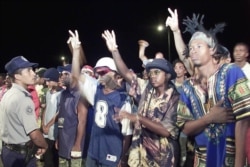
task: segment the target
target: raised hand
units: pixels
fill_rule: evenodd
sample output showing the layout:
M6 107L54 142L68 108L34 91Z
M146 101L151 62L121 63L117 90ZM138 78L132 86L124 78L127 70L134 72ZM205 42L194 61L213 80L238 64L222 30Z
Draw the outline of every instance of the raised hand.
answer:
M148 60L147 56L145 54L145 50L149 45L150 44L146 41L144 40L140 40L138 41L139 47L139 57L141 61L145 61Z
M178 19L177 9L174 10L174 13L169 7L168 10L171 16L168 16L165 23L166 27L167 27L169 26L173 32L177 31L179 30L179 26Z
M70 36L69 39L68 38L67 42L70 46L70 48L74 48L73 49L81 47L81 45L80 47L81 43L79 39L78 31L76 29L74 34L70 29L69 31Z
M211 108L210 107L210 111L208 115L207 113L208 119L209 119L211 123L226 123L233 122L235 121L235 117L234 117L232 109L230 108L221 107L222 103L223 105L224 99L221 99L216 105Z
M118 47L116 43L116 38L115 34L113 30L110 32L109 30L105 30L102 34L102 37L106 40L106 44L110 52L117 50L117 46Z

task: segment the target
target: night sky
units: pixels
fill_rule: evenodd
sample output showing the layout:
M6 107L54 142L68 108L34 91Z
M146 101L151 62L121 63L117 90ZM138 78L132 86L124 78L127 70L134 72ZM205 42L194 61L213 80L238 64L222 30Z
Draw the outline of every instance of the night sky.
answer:
M168 15L167 7L178 9L179 21L195 13L205 14L204 23L206 28L208 29L221 22L225 22L227 25L223 33L219 33L217 37L220 43L227 47L231 52L236 42L245 42L250 45L250 0L232 0L236 2L227 2L220 0L195 1L187 0L180 1L162 0L147 1L137 0L116 1L106 0L56 1L57 2L41 1L27 2L15 1L1 1L1 28L0 61L0 72L5 72L4 65L12 58L19 55L22 55L32 62L38 62L41 67L56 67L61 64L60 57L65 55L70 62L71 56L66 42L69 36L68 31L77 29L89 64L94 66L96 61L101 57L106 56L111 56L106 47L105 41L101 38L101 33L107 29L115 31L120 52L128 66L138 72L142 71L141 62L138 57L138 40L143 39L148 41L150 45L146 50L147 57L153 57L156 52L160 51L164 53L165 57L172 62L177 56L174 46L172 32L165 29L161 32L157 31L156 27L160 24L165 25L165 21ZM186 44L191 36L185 32L184 37ZM185 27L180 23L181 30L184 31ZM170 38L170 43L167 42Z

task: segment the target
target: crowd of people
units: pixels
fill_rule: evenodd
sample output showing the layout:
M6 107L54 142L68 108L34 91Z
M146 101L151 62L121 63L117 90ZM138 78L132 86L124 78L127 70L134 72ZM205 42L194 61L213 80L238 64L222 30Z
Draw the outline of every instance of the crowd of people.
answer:
M88 55L85 55L77 30L73 31L69 30L69 36L67 43L72 56L72 62L61 66L44 68L37 63L30 62L23 56L13 57L5 66L6 72L1 73L0 78L0 145L1 155L0 166L9 167L33 167L42 162L42 166L47 167L170 167L242 167L250 165L250 81L249 46L242 42L236 43L233 49L232 58L228 48L220 44L215 35L223 29L223 24L207 31L203 25L203 17L195 16L182 20L186 27L186 32L191 33L191 37L186 46L179 27L178 10L168 9L170 15L166 20L166 26L172 30L176 50L179 58L171 62L166 59L163 53L157 52L153 58L146 56L146 48L149 47L149 41L139 40L139 52L138 57L141 61L144 69L139 75L125 63L126 55L122 56L119 51L115 31L105 30L101 35L111 56L100 58L95 65L87 64Z

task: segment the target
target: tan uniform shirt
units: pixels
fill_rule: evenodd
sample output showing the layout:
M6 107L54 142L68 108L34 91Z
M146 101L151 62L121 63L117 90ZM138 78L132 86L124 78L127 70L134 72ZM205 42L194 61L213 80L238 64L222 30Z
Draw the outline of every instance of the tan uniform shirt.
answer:
M30 138L28 134L34 130L39 128L36 121L34 104L32 100L32 98L29 92L22 87L14 83L13 83L12 87L5 95L1 101L0 106L0 132L2 141L8 144L22 144L27 142L31 139Z

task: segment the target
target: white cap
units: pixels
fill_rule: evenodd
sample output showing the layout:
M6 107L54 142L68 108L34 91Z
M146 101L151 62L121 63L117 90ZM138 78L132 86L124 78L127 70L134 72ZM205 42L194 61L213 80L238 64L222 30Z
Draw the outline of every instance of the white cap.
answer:
M102 57L104 58L100 58L97 62L94 68L95 69L99 67L108 67L110 70L118 72L116 71L118 71L116 67L115 63L113 59L109 57Z

